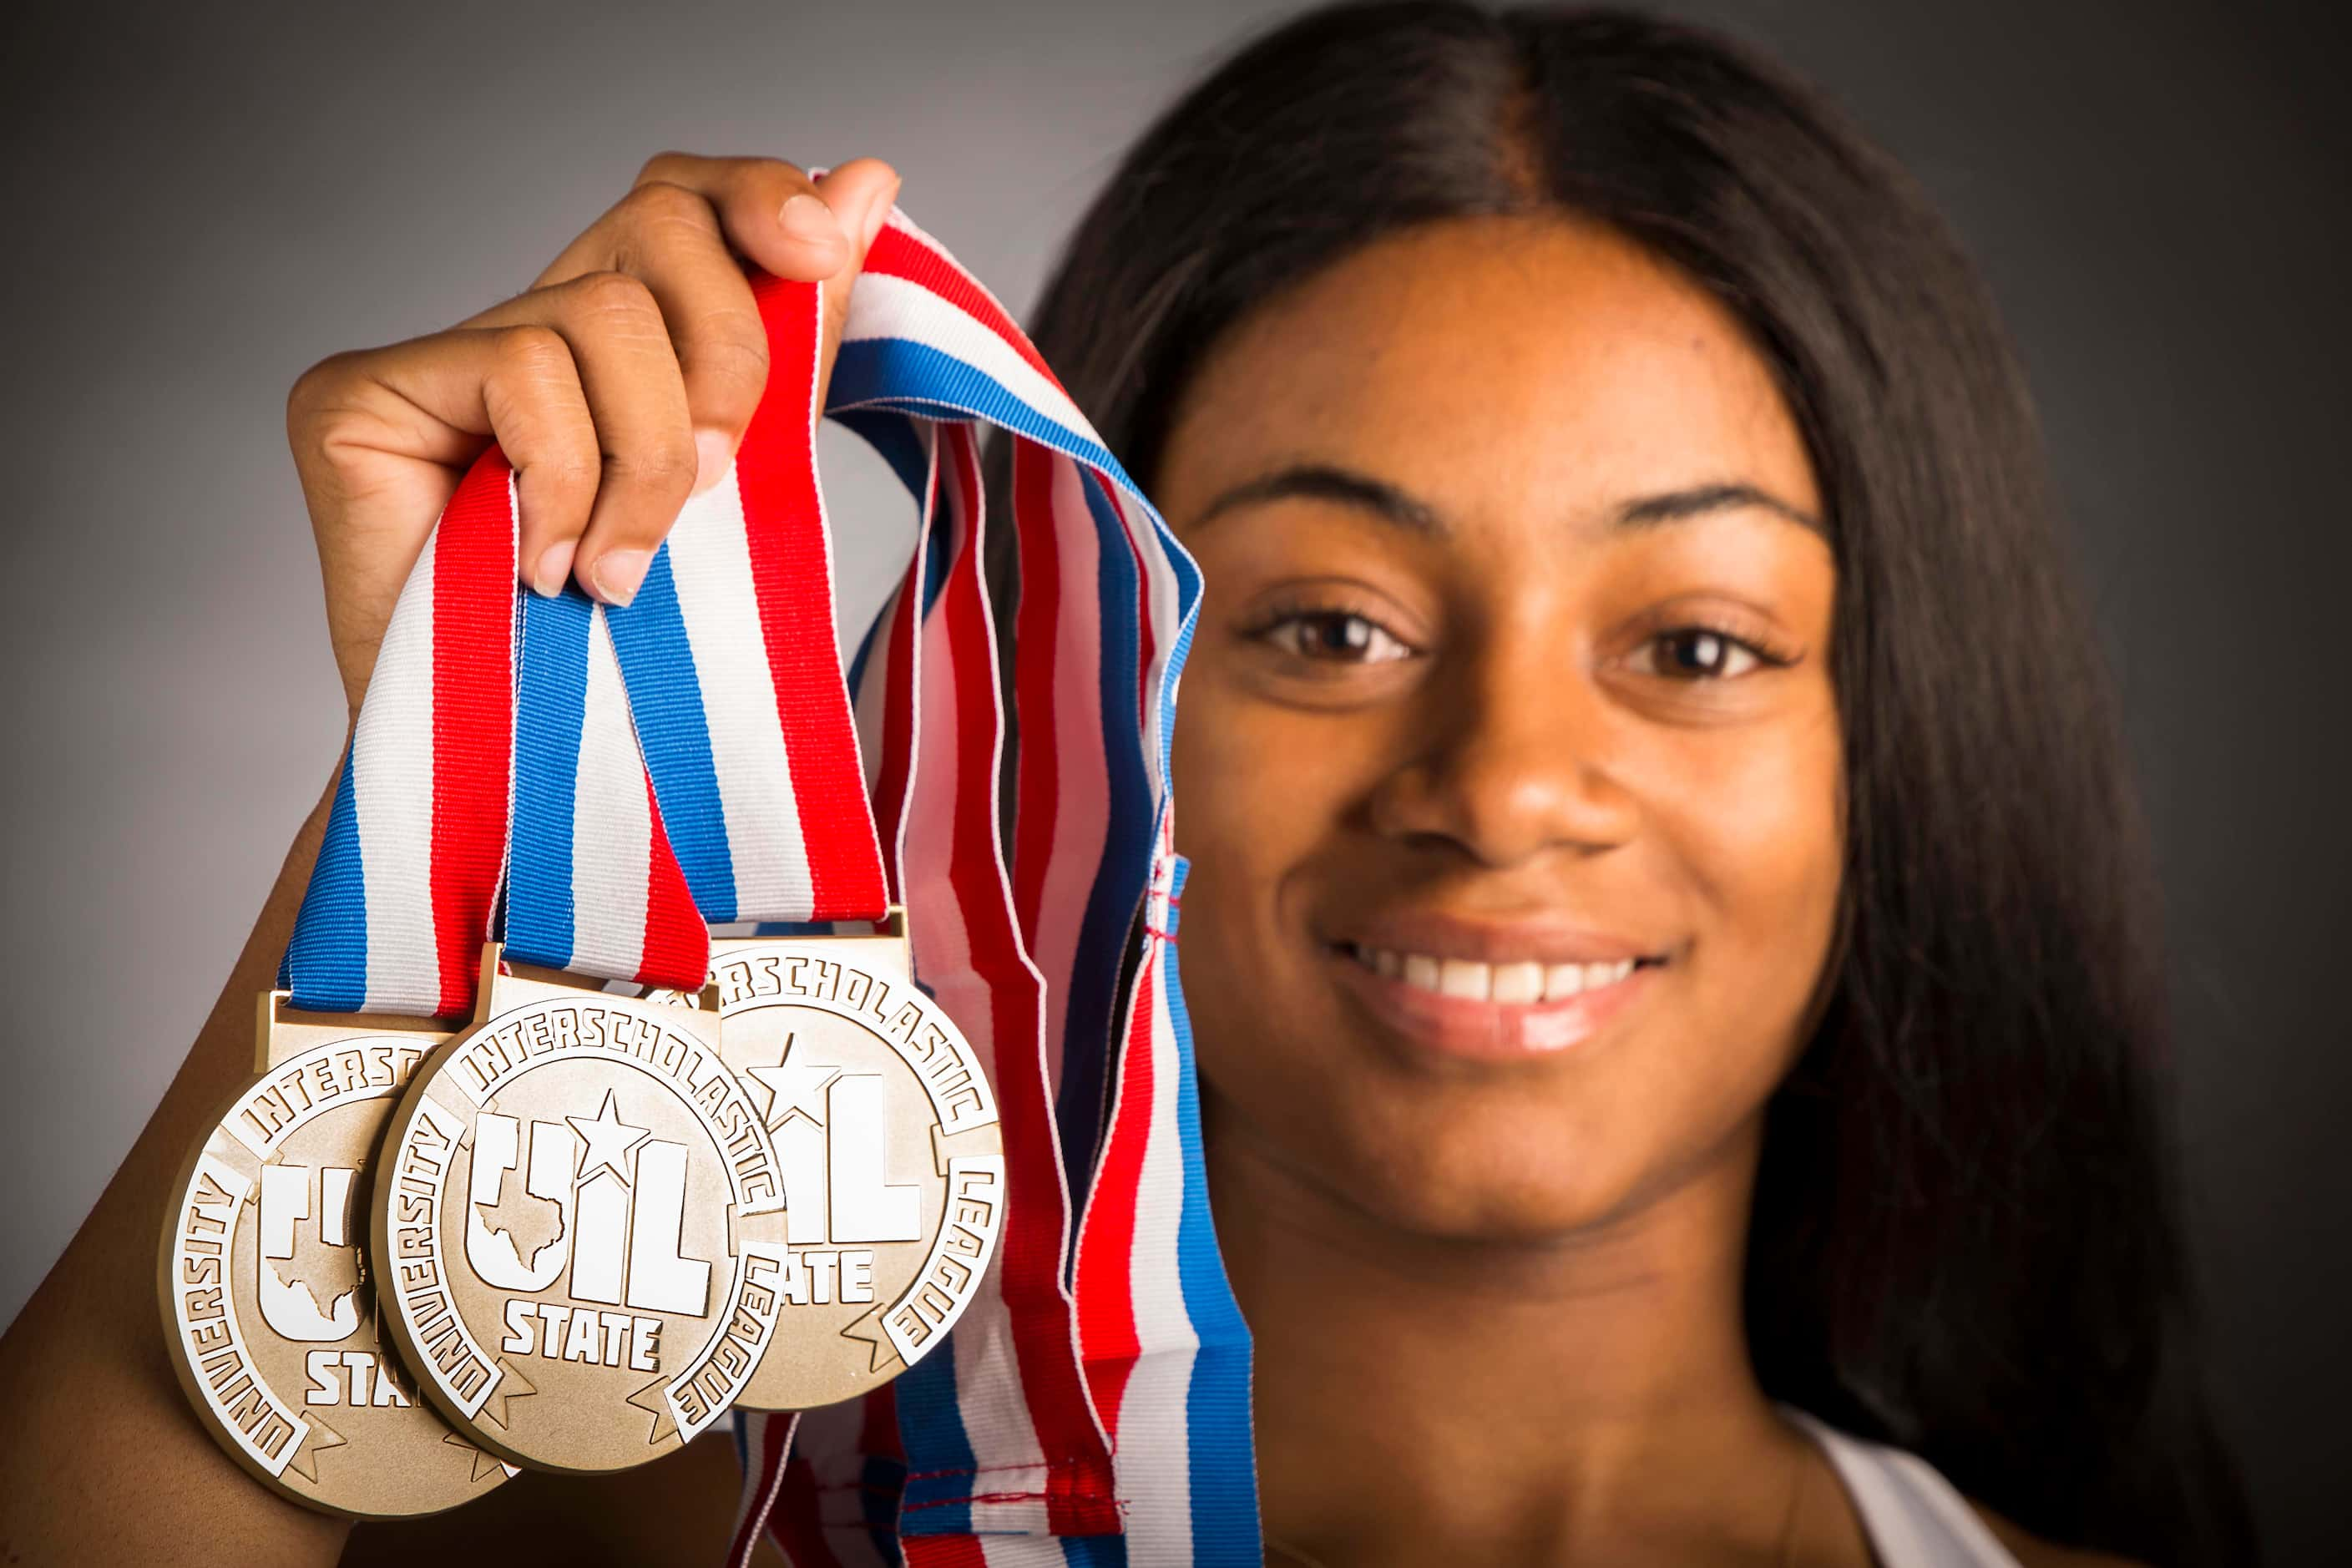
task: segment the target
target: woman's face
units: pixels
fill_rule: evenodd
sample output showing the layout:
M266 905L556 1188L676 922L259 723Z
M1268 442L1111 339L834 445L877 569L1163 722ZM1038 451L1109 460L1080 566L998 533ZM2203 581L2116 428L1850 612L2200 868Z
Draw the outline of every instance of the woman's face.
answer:
M1438 224L1376 243L1263 308L1221 339L1180 405L1154 488L1207 584L1174 736L1178 847L1192 859L1181 951L1216 1154L1273 1167L1383 1222L1434 1237L1538 1240L1624 1215L1742 1148L1794 1053L1832 937L1841 861L1841 739L1827 658L1835 576L1805 447L1765 365L1731 317L1699 289L1612 231L1557 219L1475 219Z

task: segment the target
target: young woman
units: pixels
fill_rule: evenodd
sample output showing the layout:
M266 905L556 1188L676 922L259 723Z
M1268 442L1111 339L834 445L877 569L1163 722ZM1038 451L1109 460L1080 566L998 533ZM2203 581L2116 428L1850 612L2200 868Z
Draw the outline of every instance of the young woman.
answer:
M1256 1344L1255 1412L1268 1559L1288 1564L2250 1562L2246 1515L2200 1388L2160 1086L2162 985L2138 829L2087 621L2066 582L2024 393L1981 286L1908 181L1805 89L1715 37L1635 17L1420 3L1312 13L1251 45L1163 115L1110 178L1044 299L1035 342L1202 565L1208 590L1176 731L1178 846L1193 860L1183 940L1219 1243ZM355 710L395 591L459 472L493 437L520 468L525 580L625 601L690 485L725 466L765 372L735 251L779 275L851 280L898 181L862 158L814 183L788 163L665 154L523 294L435 336L323 361L293 389L289 426L321 549L334 647ZM184 1416L153 1328L147 1261L163 1173L242 1067L248 1003L282 946L319 831L313 817L188 1066L93 1217L6 1342L5 1491L19 1552L325 1563L345 1534L247 1482ZM521 1541L583 1561L669 1560L728 1527L733 1457L706 1443L657 1467L590 1484L532 1476L442 1520L360 1531L351 1558Z

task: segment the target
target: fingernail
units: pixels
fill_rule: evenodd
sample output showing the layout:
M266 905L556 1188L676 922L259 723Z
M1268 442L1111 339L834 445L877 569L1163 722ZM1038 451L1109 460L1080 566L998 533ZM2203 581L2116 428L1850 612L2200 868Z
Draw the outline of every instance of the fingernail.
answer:
M547 548L541 555L532 580L533 590L541 596L553 597L561 593L570 574L576 552L576 541L562 541Z
M644 581L652 557L650 552L637 550L614 550L603 554L593 566L591 575L598 593L609 605L625 606L630 604Z
M869 249L881 227L885 226L901 183L894 180L888 187L876 194L864 216L861 244Z
M713 430L698 430L695 435L698 464L692 494L699 495L716 485L725 475L733 460L732 446L724 433Z
M780 214L780 223L789 236L803 243L824 247L845 245L846 237L839 222L827 205L813 195L797 194L783 205Z

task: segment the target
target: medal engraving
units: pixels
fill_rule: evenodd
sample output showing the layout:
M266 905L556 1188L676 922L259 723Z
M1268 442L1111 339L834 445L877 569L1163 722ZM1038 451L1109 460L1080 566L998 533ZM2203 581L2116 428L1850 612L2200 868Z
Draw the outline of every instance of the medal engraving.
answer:
M494 960L484 978L487 1019L429 1058L395 1114L373 1217L375 1255L383 1260L386 1317L435 1405L485 1447L516 1463L577 1472L611 1471L660 1457L707 1428L735 1402L774 1333L787 1269L779 1161L757 1111L718 1050L719 1016L690 1006L496 975Z
M801 1409L841 1401L890 1380L932 1348L977 1290L1003 1225L1005 1171L995 1105L977 1058L954 1025L909 979L903 937L802 940L754 939L714 944L712 975L726 1020L726 1057L752 1089L783 1176L786 1245L776 1339L740 1400L752 1408Z
M202 1421L234 1458L280 1492L315 1508L358 1517L390 1518L444 1510L496 1487L513 1471L457 1435L420 1396L413 1379L379 1333L375 1289L361 1248L374 1159L397 1096L442 1035L353 1025L277 1025L275 998L264 999L265 1073L240 1095L193 1154L163 1234L160 1287L170 1355Z

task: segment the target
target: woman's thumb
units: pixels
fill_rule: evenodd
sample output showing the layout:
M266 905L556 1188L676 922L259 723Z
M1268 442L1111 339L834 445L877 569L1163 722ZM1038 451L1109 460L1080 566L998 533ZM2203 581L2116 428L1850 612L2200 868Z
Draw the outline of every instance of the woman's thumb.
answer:
M813 176L817 192L835 215L850 244L850 256L839 272L824 283L825 306L819 392L822 398L845 325L853 287L875 238L887 220L901 182L895 169L877 158L857 158Z

